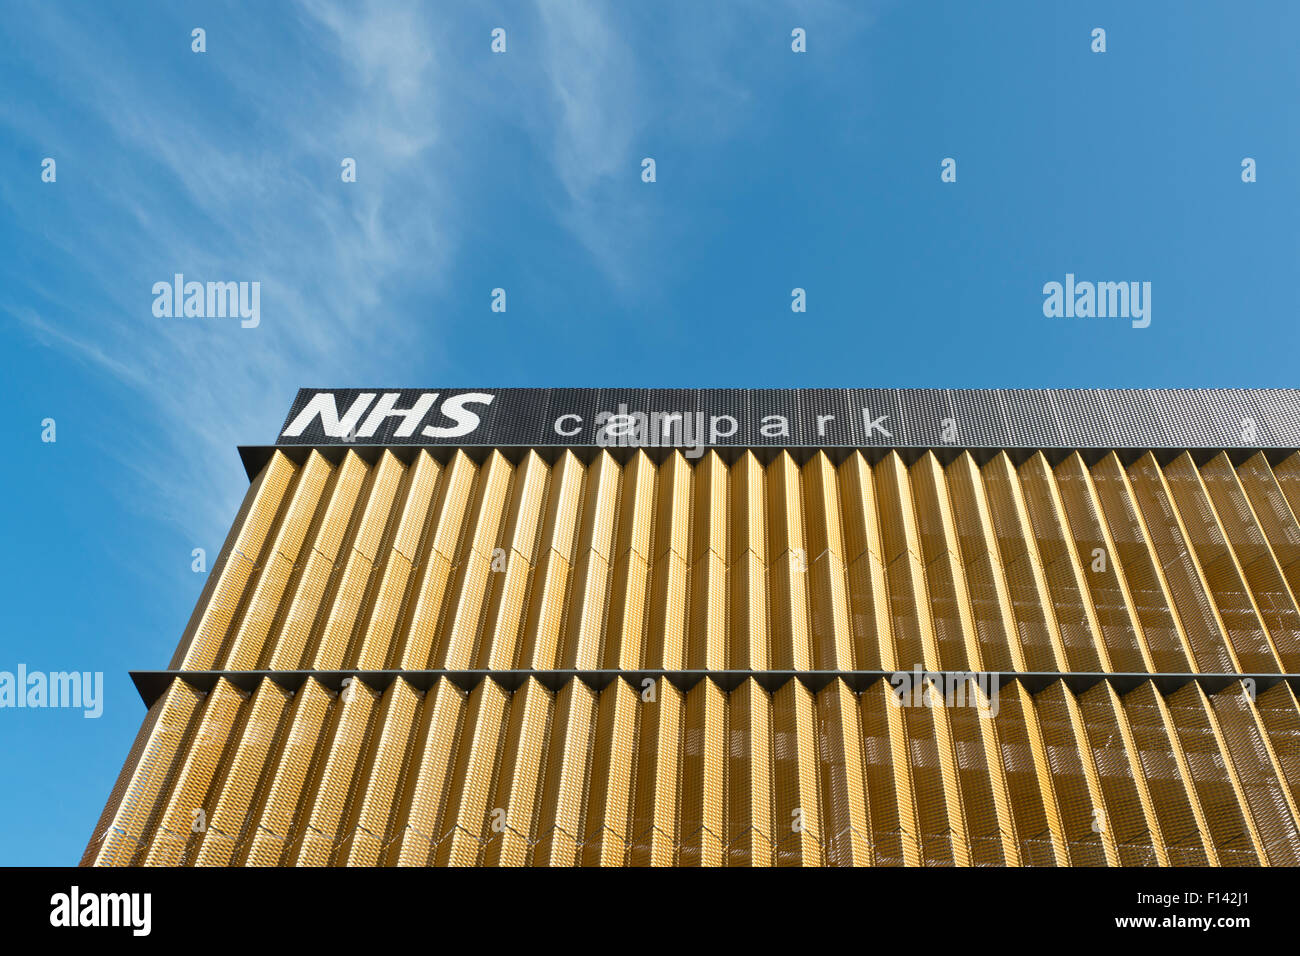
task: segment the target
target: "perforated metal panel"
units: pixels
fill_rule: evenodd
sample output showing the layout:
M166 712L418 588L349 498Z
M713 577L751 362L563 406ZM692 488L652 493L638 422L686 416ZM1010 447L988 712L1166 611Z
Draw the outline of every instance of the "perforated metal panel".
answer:
M85 853L87 865L1098 865L1293 864L1300 861L1296 586L1300 581L1300 456L1073 454L710 452L696 459L671 451L362 454L355 451L274 456L255 483ZM998 413L1007 432L1055 409L1059 394L1028 393ZM969 670L986 683L950 682Z
M352 389L301 389L277 439L279 445L437 445L494 447L591 446L843 447L1116 448L1295 448L1300 438L1300 393L1295 390L1186 389L509 389ZM417 423L392 414L368 432L368 414L390 398L395 409L425 408ZM664 422L676 415L673 438L664 442Z

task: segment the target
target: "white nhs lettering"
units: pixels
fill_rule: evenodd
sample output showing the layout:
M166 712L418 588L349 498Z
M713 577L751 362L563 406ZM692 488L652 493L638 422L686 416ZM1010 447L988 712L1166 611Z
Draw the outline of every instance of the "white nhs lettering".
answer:
M438 400L440 392L424 393L408 408L397 408L400 392L385 392L376 403L377 392L360 393L342 416L333 392L318 392L304 407L284 431L281 437L299 437L318 417L326 437L348 440L372 438L384 420L395 417L400 423L391 436L395 438L411 437ZM441 404L440 413L455 423L449 426L424 425L419 434L429 438L455 438L471 434L481 423L480 415L465 406L476 404L489 405L496 396L487 393L469 392L447 398Z

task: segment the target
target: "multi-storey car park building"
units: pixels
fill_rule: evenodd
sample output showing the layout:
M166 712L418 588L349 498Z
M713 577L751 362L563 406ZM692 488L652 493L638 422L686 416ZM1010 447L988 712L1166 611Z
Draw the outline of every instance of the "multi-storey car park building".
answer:
M1300 862L1300 454L1300 392L1284 390L302 390L275 446L240 449L253 483L168 670L133 674L149 711L82 859L88 865L1294 865Z

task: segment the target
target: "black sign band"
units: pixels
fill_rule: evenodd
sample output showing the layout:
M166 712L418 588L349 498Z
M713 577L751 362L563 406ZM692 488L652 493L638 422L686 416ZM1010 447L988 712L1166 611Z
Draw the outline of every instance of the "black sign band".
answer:
M276 445L662 447L703 450L712 447L1083 448L1300 448L1300 389L907 389L387 388L300 389L277 439Z

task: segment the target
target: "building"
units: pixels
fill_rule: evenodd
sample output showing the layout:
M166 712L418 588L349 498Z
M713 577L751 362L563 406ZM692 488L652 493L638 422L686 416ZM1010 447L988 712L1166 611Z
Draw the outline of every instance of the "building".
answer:
M83 865L1295 865L1300 862L1300 390L1000 390L302 389L275 445L240 449L252 484L168 670L133 673L149 711L85 852Z

